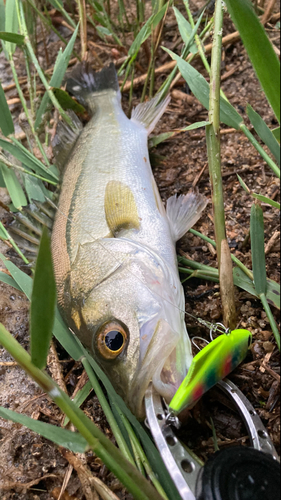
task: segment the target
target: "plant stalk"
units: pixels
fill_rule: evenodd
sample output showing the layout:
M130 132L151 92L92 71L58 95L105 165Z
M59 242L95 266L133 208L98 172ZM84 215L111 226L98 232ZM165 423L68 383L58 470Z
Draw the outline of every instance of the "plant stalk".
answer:
M220 82L221 60L222 32L223 17L222 0L217 0L216 3L214 21L214 35L212 53L210 79L209 116L209 120L210 124L206 126L206 135L208 155L214 217L215 235L217 250L219 275L220 279L220 288L223 312L223 320L226 327L234 328L236 323L236 316L231 256L226 237L223 190L221 171L220 148Z

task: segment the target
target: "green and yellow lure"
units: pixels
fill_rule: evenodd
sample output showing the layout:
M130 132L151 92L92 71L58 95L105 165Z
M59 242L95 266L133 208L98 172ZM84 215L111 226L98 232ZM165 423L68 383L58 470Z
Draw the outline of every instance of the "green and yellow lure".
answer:
M252 335L248 330L238 329L221 335L211 342L205 347L194 357L188 373L175 394L170 403L169 408L174 414L178 414L184 409L192 406L212 387L225 377L238 366L245 357L252 340Z

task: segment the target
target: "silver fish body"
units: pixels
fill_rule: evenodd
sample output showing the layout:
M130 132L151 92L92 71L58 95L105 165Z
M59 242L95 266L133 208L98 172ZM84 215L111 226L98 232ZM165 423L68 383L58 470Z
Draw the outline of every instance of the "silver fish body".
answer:
M108 375L117 391L124 399L135 415L140 419L144 417L143 397L146 389L151 380L159 393L169 401L187 372L192 356L184 319L184 296L177 269L175 242L198 218L205 205L205 199L193 193L184 197L170 199L165 212L150 166L147 144L148 133L164 111L167 103L156 105L156 100L137 107L130 121L121 108L119 89L114 83L107 89L102 77L93 90L93 85L83 90L85 98L94 115L81 133L72 152L65 169L58 209L52 235L52 247L59 302L63 315L69 325ZM83 79L71 87L78 96L83 86ZM112 67L103 69L104 75L113 71Z

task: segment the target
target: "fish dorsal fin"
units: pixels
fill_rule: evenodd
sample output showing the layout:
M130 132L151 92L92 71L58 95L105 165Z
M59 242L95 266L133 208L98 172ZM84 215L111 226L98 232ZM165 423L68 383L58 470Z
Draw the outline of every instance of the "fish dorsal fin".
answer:
M185 195L174 195L167 200L166 211L170 226L172 236L175 242L179 240L197 221L200 217L202 212L208 203L208 199L196 192L191 191Z
M138 104L133 110L131 120L136 123L143 125L147 130L148 135L152 132L155 126L165 111L170 101L170 97L169 95L164 99L160 102L161 96L159 94L150 100L150 101Z
M105 215L108 226L115 237L122 230L134 229L139 229L140 225L136 203L131 189L125 184L119 181L109 181L106 186L104 202Z
M52 146L55 159L55 163L61 173L62 173L72 150L83 128L83 126L81 122L77 116L73 111L69 110L67 114L69 115L73 123L74 128L70 127L69 125L62 121L58 122L56 134L52 142Z

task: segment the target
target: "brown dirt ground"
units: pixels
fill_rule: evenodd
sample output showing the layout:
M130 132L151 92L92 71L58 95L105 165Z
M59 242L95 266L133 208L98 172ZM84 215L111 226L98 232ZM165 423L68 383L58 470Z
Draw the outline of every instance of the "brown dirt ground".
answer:
M52 443L19 425L0 419L0 442L1 458L0 469L1 499L6 500L51 500L57 497L65 475L70 471L69 460ZM280 447L280 396L279 391L280 373L279 354L266 316L258 299L236 288L236 303L240 327L250 328L254 339L250 354L242 365L230 376L251 402L262 419L278 451ZM231 251L251 269L250 243L248 238L250 211L252 200L241 188L236 175L237 171L250 188L279 200L279 185L272 172L241 132L222 133L221 141L227 234ZM186 193L208 161L204 129L179 134L151 151L153 170L163 201L175 193ZM249 441L239 415L230 409L222 396L213 391L201 400L192 411L184 430L185 441L205 460L214 450L210 420L212 416L220 448ZM245 110L248 102L262 116L270 127L277 124L253 71L242 44L238 42L226 47L223 52L222 89L249 125ZM43 421L60 425L62 416L56 407L13 361L4 350L0 349L0 405L24 413ZM191 278L184 285L186 296L186 311L209 321L221 321L222 315L218 284ZM28 349L28 302L22 294L10 287L0 283L0 319L24 347ZM188 100L173 97L167 112L155 130L155 134L186 126L194 122L207 119L207 113L194 97ZM83 381L81 366L69 359L60 346L55 344L59 362L49 358L48 370L56 378L56 368L60 366L68 393L72 395L77 385ZM202 240L189 233L178 243L178 251L201 263L216 266L216 256ZM93 454L87 454L86 461L88 468L115 492L118 498L127 499L131 497ZM38 30L38 51L41 63L45 69L53 63L60 43L52 32L48 38ZM73 469L67 485L67 492L62 496L63 500L90 498L99 498L93 495L85 497L86 487L81 476ZM107 435L111 434L97 399L91 394L82 408ZM280 276L278 238L266 257L267 276L279 282ZM263 204L265 223L265 245L279 227L278 211ZM210 203L195 229L214 239L212 211ZM94 49L104 64L111 59L118 47L108 47L91 34L96 45ZM171 14L167 19L164 34L165 45L171 48L178 36L174 24L174 18ZM208 338L208 331L187 317L188 330L191 336L198 335ZM197 188L211 198L207 166L197 183ZM2 56L0 70L5 76L5 85L11 82L11 74ZM19 265L19 259L0 241L0 251L7 252ZM277 30L268 23L267 30L276 45ZM56 12L57 27L68 37L70 32L60 24L60 15ZM168 60L164 52L158 51L157 66ZM226 18L224 34L234 31L231 21ZM147 67L146 53L142 51L138 60L143 67ZM133 104L139 103L141 88L133 93ZM18 70L24 75L23 61L18 53ZM14 104L11 108L16 119L21 109ZM7 196L3 188L0 192L1 201L7 204ZM156 78L155 87L159 87L165 76L160 75ZM205 71L199 61L194 64L206 77ZM177 90L187 92L184 83L180 81ZM47 40L48 62L45 55L43 37ZM128 110L128 95L123 95L124 108ZM272 310L279 324L278 310ZM200 6L200 2L193 2L194 10ZM9 98L16 95L14 90L7 94ZM233 74L227 78L228 72L235 68Z

